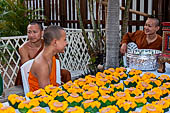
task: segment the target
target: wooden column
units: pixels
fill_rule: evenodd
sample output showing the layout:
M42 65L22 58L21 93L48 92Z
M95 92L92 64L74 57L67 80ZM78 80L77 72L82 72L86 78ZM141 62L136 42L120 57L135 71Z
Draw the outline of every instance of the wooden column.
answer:
M44 0L44 14L46 18L45 24L46 26L50 25L50 21L49 23L50 17L50 1L48 0Z

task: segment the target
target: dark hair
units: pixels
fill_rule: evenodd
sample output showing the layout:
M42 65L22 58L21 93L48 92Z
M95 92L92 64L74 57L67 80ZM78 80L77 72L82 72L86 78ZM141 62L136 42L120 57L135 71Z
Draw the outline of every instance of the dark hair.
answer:
M153 15L149 15L148 18L156 20L155 21L155 26L160 26L160 22L159 18L158 18Z
M36 25L36 23L39 27L41 31L43 31L43 27L41 23L37 21L32 21L32 23L31 21L29 25Z
M54 25L51 25L49 26L45 29L44 34L43 36L45 45L48 45L46 46L50 45L51 42L54 38L58 40L61 38L61 31L64 30L62 27Z

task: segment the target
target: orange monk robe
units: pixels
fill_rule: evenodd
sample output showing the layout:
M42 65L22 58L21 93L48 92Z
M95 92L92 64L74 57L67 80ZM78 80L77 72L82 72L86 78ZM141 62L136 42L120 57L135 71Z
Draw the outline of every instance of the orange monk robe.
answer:
M29 71L28 84L29 82L30 91L34 91L39 89L40 87L39 88L39 83L37 77L36 77L30 72ZM54 85L55 86L59 86L58 82L57 84L56 81L56 59L57 58L53 57L52 62L52 68L51 72L49 76L50 80L50 84Z
M149 49L162 50L162 38L161 36L157 34L157 39L153 42L149 44L148 43L146 39L146 33L145 35L144 31L142 31L138 30L138 31L131 33L129 32L124 35L121 43L122 44L124 43L129 44L127 43L132 42L136 43L139 49Z

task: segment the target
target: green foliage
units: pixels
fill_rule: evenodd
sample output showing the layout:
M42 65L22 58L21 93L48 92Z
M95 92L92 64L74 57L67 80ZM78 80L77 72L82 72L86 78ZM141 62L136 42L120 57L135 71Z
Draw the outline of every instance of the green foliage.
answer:
M36 19L37 16L33 16L34 13L38 11L40 11L40 9L35 10L27 9L27 8L24 4L24 0L0 0L0 31L0 37L12 36L21 35L26 35L27 29L26 31L28 23L33 20ZM38 16L39 18L39 15Z

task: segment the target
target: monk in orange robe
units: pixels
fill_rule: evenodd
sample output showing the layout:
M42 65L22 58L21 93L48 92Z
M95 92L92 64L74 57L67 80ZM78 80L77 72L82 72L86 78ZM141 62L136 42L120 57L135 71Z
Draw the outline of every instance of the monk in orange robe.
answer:
M155 33L159 30L160 26L159 28L159 20L156 18L150 17L146 20L144 28L144 31L139 31L141 30L135 31L137 32L129 33L129 32L124 35L122 40L121 42L121 46L120 51L122 54L126 53L127 49L127 45L129 42L133 42L136 43L139 49L151 49L162 50L162 37L159 35Z
M45 45L43 49L40 53L34 60L30 70L28 80L30 88L30 91L34 91L40 88L43 88L48 85L51 84L55 86L57 86L60 84L56 83L56 72L55 59L55 55L58 53L63 53L66 45L67 45L66 36L66 34L63 28L60 27L55 25L51 25L44 31L43 40L44 38L44 43Z
M19 53L21 58L20 62L20 66L26 62L31 59L33 59L43 50L44 46L44 42L42 38L41 38L43 34L43 29L42 25L37 22L33 22L29 24L27 28L27 31L28 39L30 39L23 44L21 46L19 49ZM65 83L70 80L71 80L71 75L69 71L64 69L61 69L61 81ZM19 69L15 83L15 85L22 85L22 79L20 69ZM59 58L57 54L55 55L56 59L60 59Z

